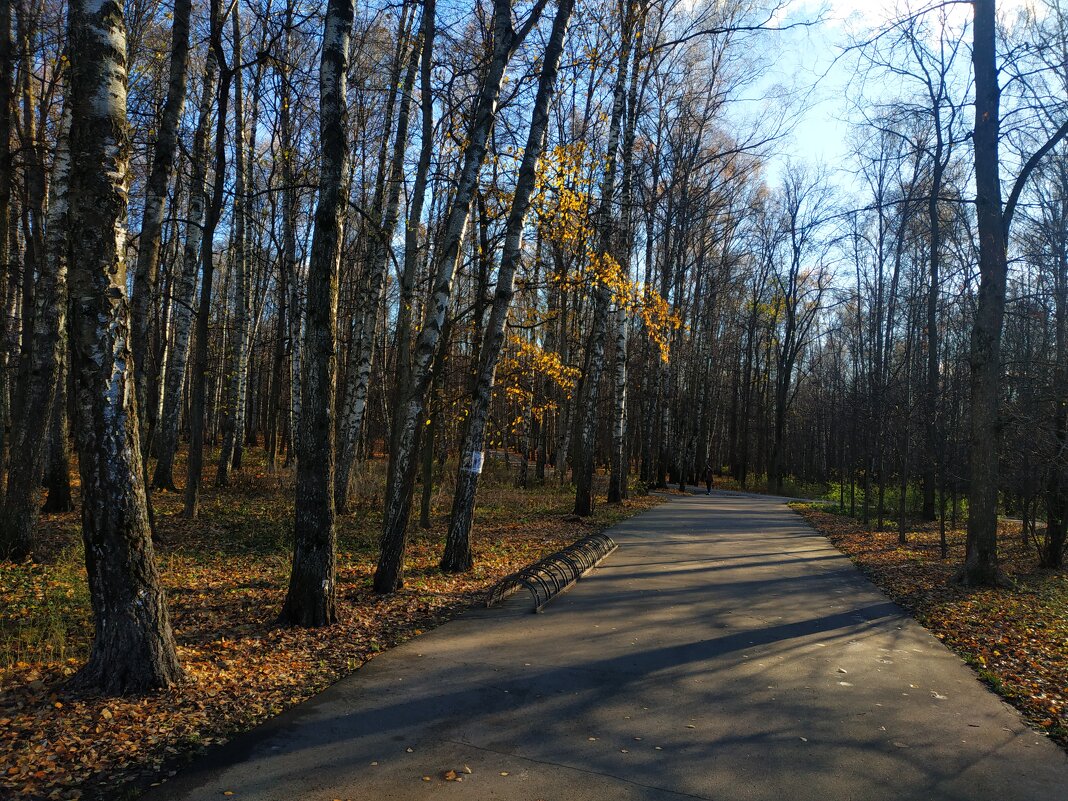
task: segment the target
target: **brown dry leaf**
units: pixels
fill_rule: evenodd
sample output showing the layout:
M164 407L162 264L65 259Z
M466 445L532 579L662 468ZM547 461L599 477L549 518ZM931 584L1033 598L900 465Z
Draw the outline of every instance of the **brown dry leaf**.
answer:
M1068 745L1068 573L1039 570L1033 548L1021 542L1017 528L1004 525L999 533L999 563L1016 584L1011 588L965 590L951 581L964 556L965 532L948 529L949 559L941 559L938 524L915 527L908 532L908 545L899 545L897 531L870 531L858 520L801 503L793 507L896 602L910 611L918 620L973 667L981 679L1021 711L1035 725L1042 728L1064 748Z
M274 619L283 599L291 556L284 543L292 524L292 472L269 475L254 462L226 488L214 488L208 469L200 521L183 519L181 493L154 494L160 544L158 554L186 683L141 699L67 698L62 685L85 661L93 628L82 566L75 550L80 542L79 514L44 515L39 532L42 543L55 554L33 565L0 564L0 766L0 797L18 799L114 794L125 785L148 786L194 751L217 743L303 701L388 648L441 624L481 599L483 592L503 576L586 534L658 504L660 497L633 498L624 508L600 507L591 524L564 521L574 497L552 485L519 491L510 480L480 488L475 571L459 576L446 576L437 571L450 498L444 492L435 511L435 529L413 535L407 559L407 587L391 596L379 598L371 589L377 534L374 513L380 506L383 464L372 460L364 497L354 499L353 515L339 518L338 589L339 623L319 632L275 628ZM27 627L20 620L45 620L60 614L67 633L62 649L47 650L42 643L28 643L18 652L4 650L12 635ZM252 463L263 455L253 448L245 454Z

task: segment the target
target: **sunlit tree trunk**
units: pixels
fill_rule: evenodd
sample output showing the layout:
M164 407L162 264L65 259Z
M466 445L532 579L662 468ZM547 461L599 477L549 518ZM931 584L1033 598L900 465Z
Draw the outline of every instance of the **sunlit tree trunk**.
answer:
M397 590L401 585L416 467L415 453L418 446L418 430L422 422L426 393L432 374L431 367L448 310L456 271L487 146L507 65L523 37L511 28L512 0L493 0L493 48L473 110L462 158L462 166L446 217L441 239L436 249L431 294L410 366L400 365L398 403L394 416L380 553L374 581L375 592L388 593ZM526 33L535 23L543 5L538 5L530 12Z
M412 48L405 80L400 90L400 105L391 159L387 165L388 132L382 139L378 162L378 175L373 203L374 225L371 235L367 275L357 304L354 339L350 352L348 376L341 422L339 457L335 494L339 513L345 513L352 482L352 473L364 417L370 381L376 327L378 321L385 274L392 248L391 242L399 218L400 194L404 181L404 160L407 143L412 94L420 53L425 53L424 60L431 58L431 44ZM422 41L432 43L434 6L432 2L426 6ZM391 85L396 87L400 69L402 49L399 45ZM386 120L391 121L396 95L395 90L386 103ZM403 19L398 38L402 45L408 37ZM429 86L424 86L424 105L430 106ZM421 181L425 188L425 171Z
M622 303L614 312L612 323L613 355L611 434L611 456L607 502L620 504L627 496L627 455L626 450L628 361L627 312ZM616 257L624 277L629 279L629 269L633 239L634 211L634 148L638 118L639 80L642 60L637 50L632 58L626 109L626 121L622 145L621 208L621 221L616 248ZM637 23L639 39L644 27L644 14Z
M576 489L574 513L580 516L592 515L594 460L599 385L605 365L605 349L610 309L610 291L604 280L595 279L593 290L593 307L590 333L587 342L581 390L577 407L574 470ZM617 155L621 135L634 21L634 3L628 1L622 22L622 35L605 156L606 162L600 188L600 198L597 213L597 255L601 269L610 269L604 261L613 257L615 239L614 213Z
M334 432L338 274L346 206L347 139L346 86L350 36L354 14L353 0L329 0L324 25L320 74L320 131L321 161L318 200L308 273L308 297L304 347L307 363L297 443L298 451L294 525L294 559L287 596L278 620L283 623L310 626L325 626L336 620L336 545L334 491Z
M126 115L126 72L125 27L122 8L115 0L72 0L70 7L70 101L71 105L69 214L70 238L79 245L70 250L71 346L77 414L77 437L82 495L82 528L95 634L88 662L71 681L76 687L118 695L169 686L181 677L167 608L156 565L150 533L137 424L129 307L126 295L125 222L129 172L129 136Z
M522 257L522 234L536 179L536 167L543 151L552 100L566 33L574 6L574 0L560 0L545 53L527 139L506 224L504 243L490 315L479 350L480 361L461 451L448 533L441 568L447 572L461 572L472 568L473 560L470 545L470 533L481 467L484 460L485 432L498 362L504 344L509 312L514 294L514 278Z

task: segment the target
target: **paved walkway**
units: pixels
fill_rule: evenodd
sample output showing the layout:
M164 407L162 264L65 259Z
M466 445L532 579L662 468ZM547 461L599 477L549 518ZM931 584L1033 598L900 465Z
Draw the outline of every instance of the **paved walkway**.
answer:
M212 754L148 796L152 799L219 799L226 790L236 799L315 801L331 799L422 799L588 801L703 799L788 801L1025 800L1064 798L1068 782L1068 758L977 681L961 661L870 584L849 562L777 500L732 494L677 498L612 530L621 547L600 569L538 615L530 614L526 592L495 610L477 610L385 654L319 696ZM441 781L443 771L460 771L463 783Z

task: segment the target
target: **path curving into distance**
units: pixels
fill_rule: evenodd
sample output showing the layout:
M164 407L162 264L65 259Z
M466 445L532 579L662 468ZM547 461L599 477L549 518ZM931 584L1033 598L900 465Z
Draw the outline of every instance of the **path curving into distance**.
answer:
M1068 760L1059 748L1027 727L1018 713L986 689L953 653L894 604L777 498L716 493L675 498L610 530L620 548L593 574L535 616L524 592L499 608L474 611L385 653L317 697L220 748L144 797L152 801L232 798L273 801L345 799L559 801L710 799L716 801L1027 801L1062 798L1068 790ZM441 779L451 769L463 782Z

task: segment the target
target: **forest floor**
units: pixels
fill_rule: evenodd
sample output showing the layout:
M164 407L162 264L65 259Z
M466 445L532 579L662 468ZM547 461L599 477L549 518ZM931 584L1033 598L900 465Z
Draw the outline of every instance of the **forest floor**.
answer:
M897 531L873 531L856 519L835 513L834 507L791 504L807 521L847 555L867 576L973 667L981 679L1068 751L1068 572L1040 570L1034 546L1021 540L1018 524L1003 523L999 539L999 555L1004 572L1013 580L1014 587L984 590L964 589L950 582L964 558L965 531L946 531L950 557L941 560L938 525L910 529L906 546L899 545Z
M570 515L573 491L548 484L521 491L503 461L491 460L480 490L474 530L475 570L463 576L445 576L437 570L451 498L451 471L433 494L432 528L423 532L413 525L403 591L381 598L371 591L384 481L383 463L373 460L362 469L352 513L339 519L338 599L341 622L324 630L278 628L273 622L283 600L291 557L292 471L268 475L255 450L246 455L246 467L227 488L214 488L214 468L206 469L200 519L191 522L181 517L181 494L156 493L157 550L186 681L170 690L135 699L69 698L63 684L88 655L92 626L77 513L43 516L40 528L42 550L37 562L0 567L0 797L27 799L123 798L176 769L195 754L314 695L381 652L451 618L478 601L493 582L545 554L661 502L656 496L637 497L622 506L599 505L594 516L582 522Z

